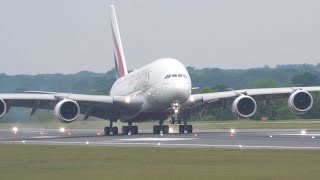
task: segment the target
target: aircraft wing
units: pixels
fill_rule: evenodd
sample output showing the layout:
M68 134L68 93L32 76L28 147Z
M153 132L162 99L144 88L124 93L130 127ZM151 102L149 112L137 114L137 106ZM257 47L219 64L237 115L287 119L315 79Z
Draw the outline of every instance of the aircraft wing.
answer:
M116 112L121 109L121 106L126 106L129 97L119 96L115 96L93 95L71 94L65 93L52 93L40 92L38 93L34 92L28 93L22 93L20 94L16 93L4 94L0 94L0 100L5 101L6 109L7 113L11 107L24 107L31 108L30 114L33 115L37 109L42 109L53 110L55 107L61 100L66 99L75 101L79 106L80 110L80 114L86 115L83 118L86 119L91 116L104 119L108 119L111 112ZM137 101L131 101L131 105L137 103Z
M242 95L245 95L251 97L255 100L269 100L274 99L285 98L290 97L291 94L298 91L309 92L316 91L320 91L320 86L316 86L312 87L294 87L272 88L250 89L236 90L232 90L224 92L218 92L202 94L195 94L191 95L187 102L182 106L182 109L196 107L208 104L212 104L217 106L219 107L224 106L226 102L230 102L230 100L232 100L231 102L236 98Z

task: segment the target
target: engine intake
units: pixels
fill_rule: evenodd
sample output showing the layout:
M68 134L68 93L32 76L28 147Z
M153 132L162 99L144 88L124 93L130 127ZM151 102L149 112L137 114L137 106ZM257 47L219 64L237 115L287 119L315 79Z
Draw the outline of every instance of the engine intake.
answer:
M65 123L70 123L76 120L79 116L80 112L80 108L76 101L65 99L57 103L54 109L54 115L60 122Z
M288 107L291 112L297 114L303 114L307 112L312 108L313 104L313 100L312 96L309 92L301 90L297 91L295 91L295 92L291 94L288 100Z
M4 100L2 99L0 99L0 118L4 116L7 112L7 106Z
M257 105L255 101L252 97L244 95L242 95L238 97L233 101L231 108L232 112L234 116L240 119L241 118L248 118L252 116L256 113L257 107Z

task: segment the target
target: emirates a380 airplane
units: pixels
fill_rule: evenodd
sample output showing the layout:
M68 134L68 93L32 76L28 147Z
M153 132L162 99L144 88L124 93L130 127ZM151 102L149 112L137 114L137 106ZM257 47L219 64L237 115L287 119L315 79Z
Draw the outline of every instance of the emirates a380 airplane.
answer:
M187 124L190 114L190 109L209 104L213 107L221 108L230 105L233 113L236 118L248 118L255 114L257 107L256 100L263 100L267 104L271 99L280 98L288 98L288 107L293 113L300 114L305 113L312 108L313 99L309 91L319 91L320 87L293 87L275 88L232 90L226 92L222 92L203 94L191 94L192 86L190 77L188 72L184 65L176 59L168 58L160 59L144 66L129 73L128 72L121 42L114 6L110 5L110 12L112 32L114 43L114 58L117 75L117 79L111 88L110 95L89 95L62 93L35 91L30 91L23 93L0 94L0 117L3 117L9 111L11 107L24 107L31 108L30 116L32 115L39 109L53 110L55 117L63 123L70 123L78 119L79 115L83 114L83 120L87 120L90 116L99 118L109 120L109 124L105 129L105 135L114 135L118 134L118 128L113 126L113 122L119 121L128 123L128 126L122 126L122 134L138 134L138 126L132 126L133 123L149 120L158 120L160 124L153 127L153 133L157 134L162 133L169 133L169 126L163 124L163 121L171 117L173 124L178 117L183 120L183 125L179 125L179 133L192 133L192 125Z

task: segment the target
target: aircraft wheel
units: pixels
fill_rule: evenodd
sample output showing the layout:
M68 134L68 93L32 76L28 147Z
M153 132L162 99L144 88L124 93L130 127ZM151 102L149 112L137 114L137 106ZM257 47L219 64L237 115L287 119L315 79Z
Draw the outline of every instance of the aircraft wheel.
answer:
M169 132L169 125L164 125L163 128L163 134L168 134Z
M110 127L105 127L104 130L105 135L108 136L110 135Z
M124 135L129 133L127 131L128 127L129 126L122 126L122 134L124 134Z
M184 130L184 125L179 125L179 133L182 134L183 134L185 129Z
M116 127L112 127L113 135L118 135L118 127L114 126Z
M192 125L187 125L187 133L192 133L193 132L193 128Z
M137 126L133 126L131 127L132 131L132 134L138 134L138 127Z
M160 134L160 126L158 125L154 125L153 128L153 134Z

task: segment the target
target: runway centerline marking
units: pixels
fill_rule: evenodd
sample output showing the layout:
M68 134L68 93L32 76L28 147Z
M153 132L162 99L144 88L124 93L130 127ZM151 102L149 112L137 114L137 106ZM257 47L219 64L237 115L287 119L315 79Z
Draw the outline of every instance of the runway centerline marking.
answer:
M37 136L35 137L28 137L31 139L44 139L57 138L64 137L62 136Z

